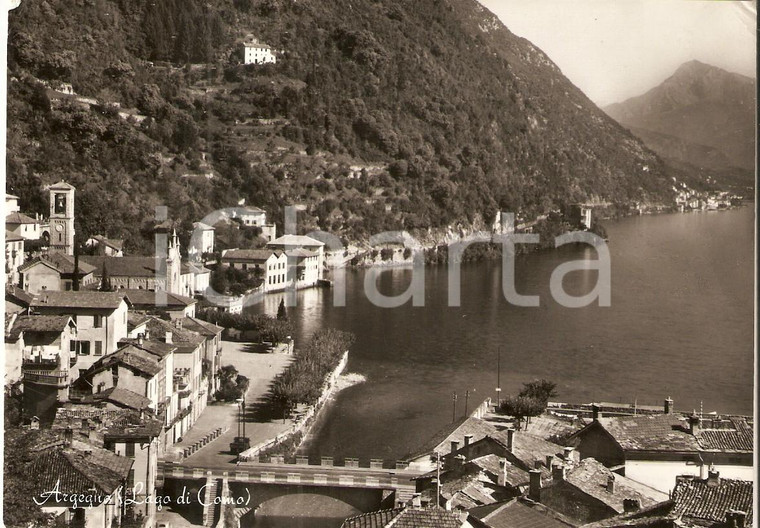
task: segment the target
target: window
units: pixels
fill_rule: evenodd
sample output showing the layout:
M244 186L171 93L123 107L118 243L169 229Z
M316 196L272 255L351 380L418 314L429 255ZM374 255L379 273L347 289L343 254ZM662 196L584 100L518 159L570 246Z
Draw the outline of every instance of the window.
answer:
M127 487L130 492L132 491L134 487L134 483L135 469L131 469L129 473L127 484Z
M93 318L93 327L96 328L101 328L102 326L102 315L94 315Z
M70 343L70 353L75 354L76 354L77 345L77 341L75 340L71 340Z
M101 341L95 341L95 350L94 355L99 356L103 355L103 342Z
M72 288L72 283L71 281L67 281L64 283L64 287L65 291L70 291Z
M129 442L125 444L125 456L130 457L136 456L135 455L135 444L130 442Z
M88 341L82 341L78 343L80 347L79 351L79 354L85 356L90 355L90 342Z

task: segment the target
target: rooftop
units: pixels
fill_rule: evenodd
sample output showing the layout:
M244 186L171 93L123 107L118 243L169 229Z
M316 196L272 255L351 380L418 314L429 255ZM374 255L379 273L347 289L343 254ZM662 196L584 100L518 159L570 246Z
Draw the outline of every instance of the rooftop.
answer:
M749 481L726 479L718 477L714 480L693 478L695 477L678 477L672 496L675 505L672 512L679 517L695 520L718 522L725 522L726 512L730 510L737 510L747 513L745 526L752 526L753 520L753 483Z
M119 239L109 239L101 235L94 235L92 238L97 241L97 242L110 247L116 250L121 251L123 248L123 240Z
M76 188L63 180L60 181L47 187L47 189L52 190L72 190Z
M177 346L153 339L143 339L141 343L139 339L133 338L125 338L119 341L120 346L127 344L139 349L143 350L157 357L162 358L168 355L172 352L176 350Z
M491 454L472 459L470 463L475 465L491 475L496 481L501 473L500 462L500 457L494 454ZM529 473L526 471L505 460L506 478L505 480L508 485L515 487L529 483Z
M439 509L408 507L388 510L382 510L348 518L343 523L341 528L381 528L385 527L402 528L459 528L463 526L463 522L453 513Z
M222 257L222 261L235 259L238 260L248 260L256 262L264 262L270 258L273 254L277 259L281 255L280 251L272 249L235 249L226 251Z
M288 234L280 237L268 243L267 245L272 247L287 246L300 247L298 246L309 247L321 247L325 245L324 243L308 236Z
M104 309L114 310L120 307L124 299L124 294L117 292L81 291L47 291L37 296L31 304L31 308L42 309L46 307L69 308L79 308Z
M131 345L126 345L113 353L103 357L96 362L88 369L87 373L92 373L101 371L109 368L114 365L121 364L129 367L141 373L151 377L159 373L162 369L158 361L154 356L147 352Z
M440 430L417 450L405 457L405 460L410 460L437 453L444 455L449 454L451 450L451 441L457 441L460 447L464 445L464 437L469 434L473 435L472 442L477 441L487 436L496 432L495 428L484 421L473 417L463 417L452 423Z
M178 308L183 309L197 303L195 299L188 297L163 291L158 292L153 290L127 289L123 289L119 292L127 297L131 304L137 309L163 308L166 309Z
M39 495L47 491L57 489L62 493L87 496L110 495L117 489L128 476L133 463L131 459L119 456L107 450L76 440L70 446L54 445L36 454L30 470L30 476L35 485L35 493Z
M563 452L563 447L533 435L520 431L515 431L513 435L513 440L512 453L516 459L520 461L526 468L533 469L535 461L538 460L545 462L547 456L555 456ZM489 437L496 441L505 447L508 445L508 432L505 430L490 434ZM549 472L548 468L542 467L542 472Z
M61 333L65 330L67 326L74 324L70 316L66 315L22 315L17 317L9 333L9 337L15 341L22 332Z
M48 266L62 274L73 274L75 270L75 261L73 257L57 252L52 252L37 257L27 262L19 268L19 272L23 272L37 264L43 264ZM95 271L95 267L80 260L79 265L79 275L83 276Z
M575 526L561 515L540 504L521 499L513 499L496 506L492 505L471 509L469 514L474 517L490 528L564 528Z
M599 462L592 458L588 458L583 460L566 474L566 482L590 496L607 505L619 513L624 512L624 499L639 499L641 507L646 508L668 499L668 495L621 475L615 474ZM615 478L613 491L608 490L607 486L610 476Z
M187 316L183 318L183 327L189 330L205 336L215 336L219 335L223 332L224 328L215 324L195 318Z
M26 215L20 212L14 212L7 215L6 216L5 224L37 224L38 222L37 220Z
M112 437L123 438L128 437L137 438L156 437L161 434L162 422L153 415L144 412L140 409L127 408L111 409L101 406L89 404L68 404L57 409L56 416L51 428L55 431L62 431L68 429L89 435L91 431L95 431L101 441ZM122 392L129 392L122 389L118 390Z

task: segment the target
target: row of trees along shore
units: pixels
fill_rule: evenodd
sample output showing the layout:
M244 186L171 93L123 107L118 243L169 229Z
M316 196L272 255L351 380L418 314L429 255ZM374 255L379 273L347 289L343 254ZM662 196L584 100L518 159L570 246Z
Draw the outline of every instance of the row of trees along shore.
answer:
M270 395L272 403L283 408L291 408L300 403L310 405L316 403L321 396L323 385L327 377L339 364L343 355L355 341L355 336L351 333L333 329L323 329L316 332L308 344L304 347L297 349L294 361L273 382Z

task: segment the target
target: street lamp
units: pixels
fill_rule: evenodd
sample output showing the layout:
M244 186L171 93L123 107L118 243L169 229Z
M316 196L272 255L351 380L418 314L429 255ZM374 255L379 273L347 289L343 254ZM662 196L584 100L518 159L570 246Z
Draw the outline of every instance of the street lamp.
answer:
M233 454L238 454L250 448L250 439L245 434L245 418L244 414L245 410L245 398L239 398L235 401L238 403L238 426L237 435L234 440L230 445L230 448Z

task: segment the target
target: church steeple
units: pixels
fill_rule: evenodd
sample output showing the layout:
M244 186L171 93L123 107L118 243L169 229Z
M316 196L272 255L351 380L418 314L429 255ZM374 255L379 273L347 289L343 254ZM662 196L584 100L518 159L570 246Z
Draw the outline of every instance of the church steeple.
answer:
M74 202L75 188L63 180L49 187L48 186L50 207L49 211L50 227L50 249L54 251L58 251L72 256L74 252L74 221L75 217L74 206Z

